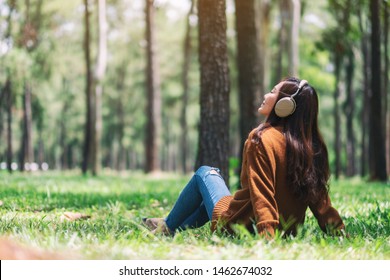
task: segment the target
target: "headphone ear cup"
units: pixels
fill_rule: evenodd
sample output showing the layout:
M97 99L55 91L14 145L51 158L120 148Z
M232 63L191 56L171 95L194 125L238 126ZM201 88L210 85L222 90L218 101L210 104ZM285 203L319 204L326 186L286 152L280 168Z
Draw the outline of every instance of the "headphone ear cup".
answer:
M277 116L282 117L286 117L294 113L296 107L296 103L294 99L290 97L285 97L283 98L282 98L276 103L275 108L275 112Z

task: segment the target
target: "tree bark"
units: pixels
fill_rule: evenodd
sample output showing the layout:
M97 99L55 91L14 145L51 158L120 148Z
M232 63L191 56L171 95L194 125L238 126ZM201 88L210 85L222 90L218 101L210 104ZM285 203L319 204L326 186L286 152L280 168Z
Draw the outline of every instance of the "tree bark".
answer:
M183 57L184 59L183 63L182 80L183 92L182 101L182 105L180 121L181 127L182 132L180 141L181 145L181 160L182 172L185 173L190 172L188 158L189 153L188 140L188 126L186 117L189 97L189 72L191 59L192 49L191 27L190 18L194 15L195 1L197 0L191 0L191 6L187 17L186 36L185 34L183 53L184 53Z
M12 174L12 169L13 151L12 142L13 138L12 131L12 109L13 105L12 84L11 75L8 71L7 77L4 88L3 94L6 107L6 115L7 115L6 119L7 125L6 123L7 137L7 149L6 156L7 170ZM8 47L10 47L12 27L12 16L14 11L16 7L16 0L10 0L8 4L10 10L7 19L7 30L4 38L6 38Z
M60 135L59 144L61 149L60 162L61 169L64 170L69 169L69 164L68 160L69 156L69 152L68 150L69 146L67 142L67 128L66 123L67 125L68 112L71 105L70 103L70 99L68 96L68 90L67 83L66 79L63 79L63 94L64 98L63 105L61 112L62 118L61 116L60 125Z
M5 98L3 97L5 96L4 91L4 86L1 86L0 84L0 139L4 138L3 137L4 127L4 117L3 113L5 106L3 104ZM1 151L0 154L0 161L3 161L3 156Z
M198 4L199 18L199 55L201 78L201 87L200 100L201 110L199 130L199 141L196 167L203 165L208 165L218 167L228 186L229 172L229 94L230 89L228 59L226 40L226 30L227 26L226 17L226 4L224 0L199 0Z
M239 166L241 166L242 155L244 144L250 131L258 125L259 119L258 108L260 104L260 100L261 90L259 56L258 39L255 12L255 0L249 0L245 1L235 0L236 10L237 49L238 78L239 82L239 91L238 100L239 104L240 124L240 162ZM242 171L239 168L239 173Z
M361 160L361 167L360 174L362 177L366 176L369 156L369 152L368 147L369 147L367 133L369 129L370 107L369 102L370 104L371 89L369 85L369 72L370 58L368 42L368 35L364 26L364 22L362 14L362 9L359 7L358 14L359 29L361 33L361 39L360 43L363 60L362 68L363 76L363 98L361 115L362 127L361 149L362 153Z
M258 36L258 49L259 53L258 57L259 71L259 75L260 99L265 95L266 91L269 86L269 73L268 69L269 59L269 49L268 45L269 41L270 23L271 0L259 0L255 1L256 9L255 19L256 21Z
M101 166L101 153L100 148L102 129L102 115L101 111L102 105L103 83L104 78L106 69L107 61L107 31L106 8L106 0L98 0L98 31L99 37L98 52L95 72L93 84L94 86L93 93L94 91L94 102L92 105L93 107L92 124L91 159L91 170L93 175L96 176L100 172Z
M22 137L20 155L19 162L21 172L25 170L25 164L31 164L34 159L33 153L32 136L32 121L31 98L31 88L28 82L25 82L23 101L23 118L22 123L23 121L22 130L23 128Z
M299 62L299 31L300 27L301 7L301 0L290 0L290 8L291 18L289 46L289 75L296 77L298 76Z
M2 135L3 131L3 111L2 113L3 107L7 110L5 110L5 114L8 122L8 105L9 107L8 100L8 92L11 91L11 83L10 74L6 72L6 80L4 84L4 85L0 91L0 115L1 113L0 122L1 120L0 136ZM4 36L4 41L7 42L7 46L10 47L11 34L12 16L15 6L15 1L13 0L14 1L9 1L8 5L10 10L7 19L6 23L7 27L6 32ZM8 147L7 145L7 150L5 151L7 164L7 168L8 168ZM6 128L7 137L8 140L8 128ZM8 170L12 172L11 168L8 169Z
M355 137L354 133L353 124L355 112L355 96L353 87L354 73L355 68L354 55L353 50L349 50L348 53L346 69L346 92L347 96L344 105L344 110L346 118L346 132L347 130L346 149L347 158L346 175L349 176L354 176L356 173L355 154L356 156L355 143Z
M371 149L370 156L371 156L370 163L370 180L386 181L387 177L385 140L383 128L382 98L381 83L381 39L380 34L381 30L379 12L379 0L370 0L371 32L371 84L372 92L370 104L371 106L370 131L370 145Z
M113 102L115 110L117 113L118 120L118 124L116 127L116 133L118 136L118 156L117 154L118 162L114 164L116 165L117 170L121 171L126 169L126 165L127 153L124 145L125 127L126 123L125 122L125 110L123 102L122 96L121 96L125 88L126 68L128 64L128 61L123 61L122 65L119 65L116 71L117 82L115 87L118 95Z
M7 115L7 157L6 155L7 168L10 173L12 173L12 169L13 151L12 142L13 138L12 131L12 111L13 103L12 88L12 84L10 79L8 76L4 89L4 93L6 101Z
M118 119L119 117L118 128L118 145L119 143L118 152L118 163L117 167L119 171L121 171L126 169L126 151L123 143L124 139L125 121L125 115L122 101L119 98L117 101Z
M0 114L3 112L1 112L3 105L3 103L6 98L5 95L6 97L5 91L6 83L8 82L6 82L2 89L0 91ZM8 80L8 77L7 78Z
M386 148L387 170L387 175L390 176L390 114L389 107L390 109L389 86L389 64L390 60L388 43L389 44L388 36L389 32L389 21L390 15L389 13L390 5L389 1L383 1L383 11L384 25L383 29L384 39L383 43L384 45L384 57L385 55L384 61L385 65L384 70L384 91L383 89L384 97L384 101L385 109L384 109L386 121L385 127L386 135L385 140L386 138Z
M32 133L32 110L31 106L32 96L32 87L30 81L26 80L24 81L23 104L22 137L21 146L19 157L19 170L24 172L26 163L30 164L34 161ZM30 53L38 46L39 40L38 34L41 20L42 0L36 1L36 10L34 15L32 15L31 8L31 4L29 0L25 0L25 10L21 41L19 42L21 47L26 49Z
M37 160L38 168L42 168L42 165L44 161L45 157L45 147L43 137L43 130L38 130L38 143Z
M380 0L370 0L371 24L372 31L371 36L371 55L372 59L371 72L371 82L372 92L370 106L371 104L370 133L370 145L371 149L370 156L371 156L370 163L370 180L386 181L387 177L385 140L383 127L384 115L382 111L383 105L382 107L381 74L381 38L380 34L381 30L379 13L380 9Z
M161 118L161 102L160 83L160 79L158 71L158 67L156 51L155 34L155 20L154 15L155 9L154 4L154 0L146 0L146 30L147 52L147 66L146 70L147 80L147 125L146 130L145 153L145 172L154 172L160 170L160 159L159 157L160 150Z
M92 87L92 78L90 46L90 16L88 0L84 0L84 26L85 30L84 35L84 52L86 71L85 80L86 108L86 119L84 137L83 157L82 166L82 173L85 175L87 172L90 165L90 156L91 152L90 145L92 137L91 132L92 134L92 102L93 98Z
M272 84L277 84L281 78L287 76L289 71L286 66L284 62L285 55L288 51L289 38L288 37L288 27L291 21L289 9L289 0L279 0L280 20L281 25L279 29L278 40L279 41L278 48L278 52L276 56L275 77L274 75Z
M335 53L335 73L336 77L334 97L334 116L335 132L334 136L335 136L334 140L335 162L335 178L338 179L340 175L341 171L341 161L340 157L341 153L341 143L340 112L339 105L340 87L340 76L342 60L341 56L339 54Z

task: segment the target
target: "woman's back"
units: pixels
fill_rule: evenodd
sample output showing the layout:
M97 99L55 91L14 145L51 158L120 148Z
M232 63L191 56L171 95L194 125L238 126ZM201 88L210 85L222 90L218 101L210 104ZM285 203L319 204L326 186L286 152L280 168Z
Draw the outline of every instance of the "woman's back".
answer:
M218 202L214 209L213 220L213 229L215 229L217 221L222 221L224 226L228 231L233 232L229 225L237 223L245 225L249 231L253 231L253 224L255 224L257 231L261 234L268 234L273 235L276 228L287 233L296 233L297 226L303 224L306 211L310 203L299 198L295 195L291 189L291 184L287 181L286 170L287 166L286 149L286 141L284 136L282 127L269 127L263 130L260 137L256 137L257 129L253 130L249 135L244 148L241 178L241 189L236 192L233 196L225 197ZM342 222L340 217L337 212L332 208L328 197L323 198L324 203L313 204L315 214L319 221L320 226L324 231L327 224L333 223L339 226Z

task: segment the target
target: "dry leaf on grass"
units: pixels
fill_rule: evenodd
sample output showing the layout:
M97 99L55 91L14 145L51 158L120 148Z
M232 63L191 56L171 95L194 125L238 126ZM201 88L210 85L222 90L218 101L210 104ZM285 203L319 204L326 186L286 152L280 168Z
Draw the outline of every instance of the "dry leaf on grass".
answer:
M4 205L2 204L4 204L2 200L0 200L0 207Z
M66 212L61 216L61 220L65 220L65 219L69 221L83 220L88 219L92 216L80 213Z

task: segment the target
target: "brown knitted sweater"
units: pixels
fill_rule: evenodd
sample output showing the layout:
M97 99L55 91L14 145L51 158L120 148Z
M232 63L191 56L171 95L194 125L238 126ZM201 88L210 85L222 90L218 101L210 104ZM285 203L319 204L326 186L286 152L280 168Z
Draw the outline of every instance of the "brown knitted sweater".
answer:
M284 231L288 233L295 233L298 225L303 224L305 217L305 213L308 207L310 208L317 220L320 227L323 231L327 231L328 226L338 229L345 227L336 209L331 206L331 202L328 195L319 203L312 205L296 198L289 189L286 179L286 173L285 140L281 127L271 127L262 132L259 143L254 143L253 138L255 130L250 133L244 147L241 177L241 188L232 196L223 197L215 206L212 219L212 230L215 230L221 224L227 231L232 232L231 224L243 224L249 231L254 232L254 224L259 234L273 237L276 228Z

